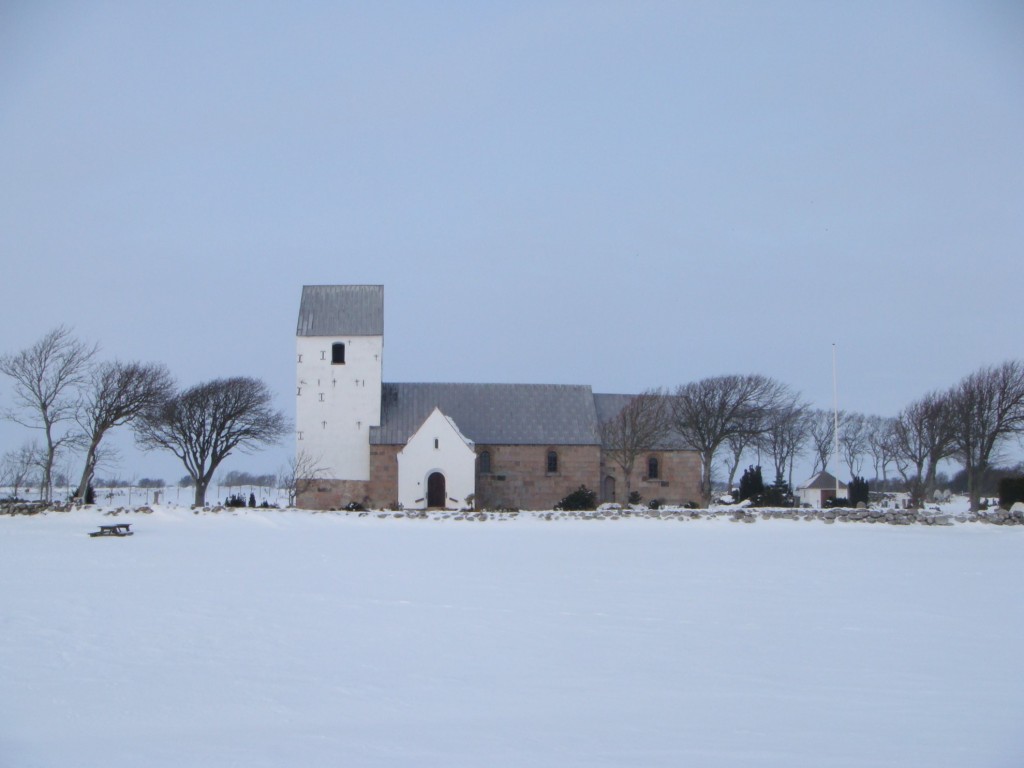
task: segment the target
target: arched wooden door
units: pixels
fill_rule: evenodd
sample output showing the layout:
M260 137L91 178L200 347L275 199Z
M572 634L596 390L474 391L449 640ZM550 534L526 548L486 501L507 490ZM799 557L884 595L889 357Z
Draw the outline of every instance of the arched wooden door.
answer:
M616 487L616 482L614 476L609 475L604 478L604 501L609 502L615 501Z
M444 475L439 472L435 472L429 475L427 482L427 506L433 508L445 508L447 497L446 490L446 483Z

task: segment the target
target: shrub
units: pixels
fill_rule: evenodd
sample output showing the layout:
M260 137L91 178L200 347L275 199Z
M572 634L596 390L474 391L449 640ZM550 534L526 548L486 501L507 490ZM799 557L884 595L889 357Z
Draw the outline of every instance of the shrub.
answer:
M254 508L257 506L256 499L254 493L250 493L248 503L249 508Z
M1013 504L1020 501L1024 501L1024 477L1009 477L999 480L999 506L1005 509L1009 510Z
M642 500L641 493L640 495L639 491L634 490L629 493L628 502L630 504L640 504Z
M95 505L95 490L91 482L87 486L85 494L84 503L87 505Z
M750 465L744 472L741 478L739 486L739 501L750 499L756 501L764 493L765 487L763 481L761 467Z
M247 503L246 499L240 494L233 494L228 496L225 502L225 507L246 507Z
M824 505L827 508L846 508L851 506L849 499L844 497L840 497L836 498L827 498Z
M661 508L662 502L658 499L651 499L648 503L648 508L651 510L657 510Z
M555 505L555 510L564 511L574 511L595 510L597 506L596 492L587 489L585 485L581 485L579 488L569 494Z
M359 502L352 501L345 505L344 509L347 511L365 511L364 505Z
M853 476L848 488L849 505L854 507L859 503L863 503L867 505L869 501L869 483L862 477Z
M790 507L794 505L794 499L789 485L785 480L782 475L777 475L775 482L762 493L760 499L756 500L759 506L782 507Z

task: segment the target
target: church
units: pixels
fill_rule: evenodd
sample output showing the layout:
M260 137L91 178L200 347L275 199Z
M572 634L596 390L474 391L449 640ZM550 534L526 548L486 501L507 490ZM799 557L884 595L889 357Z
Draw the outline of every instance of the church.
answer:
M599 423L616 416L632 396L595 393L586 385L436 383L387 383L383 381L384 321L383 285L316 285L303 287L297 326L296 454L306 455L322 468L316 481L300 491L296 504L310 509L340 509L351 503L378 508L400 506L405 509L548 509L582 485L598 493L599 501L625 503L625 479L600 439ZM679 505L700 500L700 464L698 454L674 435L641 456L633 470L632 487L645 500Z

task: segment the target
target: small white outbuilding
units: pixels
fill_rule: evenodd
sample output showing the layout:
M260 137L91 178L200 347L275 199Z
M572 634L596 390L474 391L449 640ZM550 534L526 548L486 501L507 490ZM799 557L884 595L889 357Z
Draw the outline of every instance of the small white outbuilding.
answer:
M825 504L826 500L836 498L837 481L834 475L823 470L810 479L805 485L797 489L799 497L800 504L815 508L822 508ZM847 490L847 485L839 480L838 487L841 495L846 494Z

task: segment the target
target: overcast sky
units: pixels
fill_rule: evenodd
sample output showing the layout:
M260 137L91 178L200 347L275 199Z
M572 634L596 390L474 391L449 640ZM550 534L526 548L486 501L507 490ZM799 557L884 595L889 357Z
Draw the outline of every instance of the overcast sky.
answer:
M838 348L840 407L884 415L985 365L1021 357L1024 220L1024 5L1016 2L680 2L70 3L9 0L0 5L0 253L3 259L0 352L18 351L61 322L102 346L105 357L164 361L182 385L233 374L266 379L287 414L294 414L294 332L302 284L380 283L385 286L385 380L580 383L602 392L632 392L727 373L762 373L787 382L821 408L832 405L832 343ZM284 449L225 467L274 472ZM120 474L146 473L154 459L123 458ZM0 448L14 448L29 434L4 425ZM184 471L171 460L158 469L170 480Z

